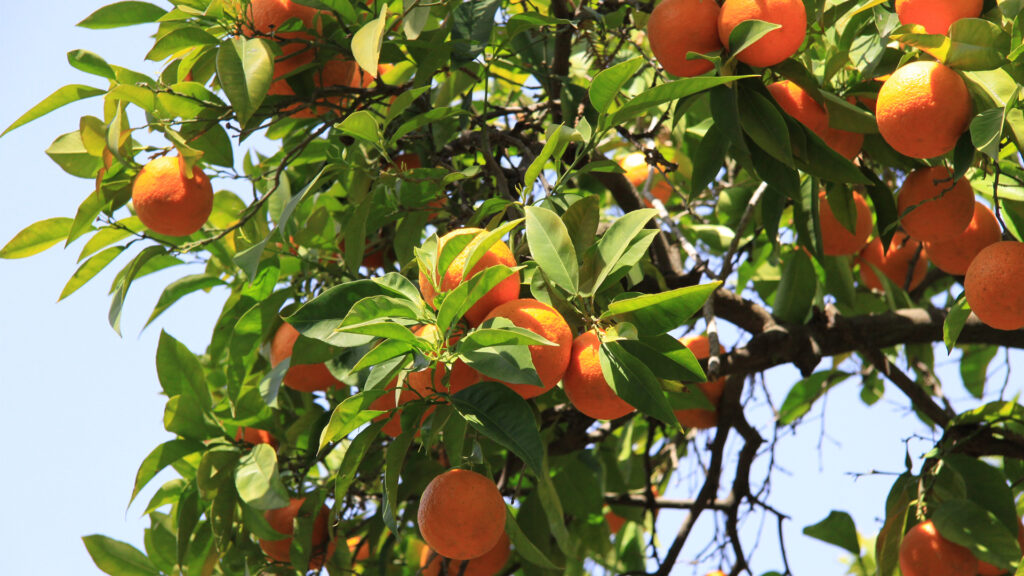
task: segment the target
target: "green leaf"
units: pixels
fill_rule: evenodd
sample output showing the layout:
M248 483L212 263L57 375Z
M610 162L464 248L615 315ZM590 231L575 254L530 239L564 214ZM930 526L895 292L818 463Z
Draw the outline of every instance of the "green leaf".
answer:
M730 33L728 45L731 54L728 62L732 62L737 56L750 47L770 32L777 29L782 28L780 24L772 23L754 19L750 19L739 23Z
M446 294L438 309L437 324L442 331L446 331L454 322L463 317L473 305L493 288L509 277L518 273L519 267L512 269L500 264L485 269Z
M600 220L600 200L594 194L583 198L574 203L567 209L562 218L569 236L572 240L574 249L578 261L594 244Z
M512 325L507 327L491 328L492 323L503 320L510 323L507 319L495 318L483 323L480 328L472 331L459 341L459 351L474 350L490 346L504 346L527 345L552 346L556 344L529 330Z
M787 123L777 107L759 93L749 90L740 90L738 94L741 127L754 143L768 154L790 168L794 165L792 150Z
M641 233L646 225L658 212L653 209L640 209L629 213L616 220L586 255L581 273L581 293L585 296L591 296L599 289L617 263L627 251L631 242Z
M707 131L697 146L693 156L692 190L696 191L706 189L715 179L722 167L730 143L724 131L717 124L713 124Z
M1004 32L999 25L980 18L961 18L952 23L949 31L950 45L944 61L946 65L959 70L994 70L1006 64L1006 56L1011 46L1010 36Z
M795 250L783 257L782 276L776 292L773 309L774 315L786 322L801 324L805 322L811 311L817 286L817 278L813 264L809 256L803 250Z
M219 39L200 28L190 26L177 29L158 39L151 50L146 54L145 59L153 61L161 61L174 54L192 47L218 44Z
M161 294L154 309L145 326L150 324L170 307L184 296L197 291L204 290L227 284L214 274L206 273L186 276L175 281L168 285Z
M22 230L2 248L0 248L0 258L13 259L28 257L43 251L66 238L73 222L71 218L59 217L37 222Z
M971 141L976 149L988 156L993 160L998 160L1005 121L1005 108L993 108L980 113L972 119L970 125L970 131Z
M679 425L668 399L665 395L658 380L647 365L631 354L617 341L602 342L599 354L602 371L605 380L617 395L644 414L660 420L672 428L678 428Z
M452 61L455 66L459 67L472 61L483 52L490 39L495 20L495 16L501 3L497 0L469 0L456 4L451 16Z
M962 356L960 360L960 374L966 389L976 398L981 399L984 394L985 383L988 379L987 369L990 363L999 351L999 346L973 345L964 347Z
M136 1L126 1L112 4L102 7L77 24L77 26L90 29L108 29L139 24L155 22L166 14L165 10L149 3Z
M382 514L385 525L394 533L398 533L400 529L397 520L398 494L398 483L404 463L410 447L418 431L418 426L408 424L419 422L421 417L424 406L411 406L403 409L401 416L403 420L402 432L387 448L385 454L384 483L383 487L384 495L382 506Z
M74 273L65 286L57 300L59 301L69 296L83 286L94 277L115 259L125 248L120 246L115 246L99 253L82 264Z
M274 55L267 42L259 38L251 39L236 37L220 46L217 52L216 61L217 76L225 93L235 110L240 122L245 125L264 100L272 80L274 65Z
M566 133L567 130L564 124L560 124L552 130L549 130L547 139L541 151L533 160L528 167L525 173L523 183L524 189L528 191L532 188L535 182L542 172L547 161L553 157L560 158L562 153L565 149L569 142Z
M203 450L204 446L201 442L184 439L175 439L163 443L156 447L143 461L137 473L129 505L134 501L140 491L163 469L186 456Z
M161 246L149 246L141 252L122 270L122 274L115 284L113 297L108 315L108 321L117 334L120 335L120 324L122 308L130 285L146 263L156 256L166 254L166 250Z
M417 39L429 20L430 11L430 7L421 7L416 0L403 0L403 10L404 14L402 21L403 31L407 39L411 41Z
M968 499L985 508L998 518L1001 524L1013 534L1017 533L1019 525L1015 507L1013 491L1010 487L1006 475L999 469L981 460L960 454L951 454L943 457L943 462L956 470L964 480Z
M613 114L608 122L608 126L618 126L642 115L648 111L651 107L678 100L718 86L754 76L727 76L721 77L701 76L703 77L686 78L655 86L643 92L629 101Z
M575 295L578 290L579 278L579 270L576 254L567 228L561 219L551 210L529 205L526 209L526 234L531 254L538 265L552 282L566 290L571 295Z
M385 423L382 421L371 424L361 431L352 441L344 452L335 483L335 499L343 499L354 480L360 464L372 444L376 439Z
M299 308L295 313L286 319L291 324L305 337L329 342L335 335L335 330L348 315L354 305L365 298L376 296L389 296L403 298L402 292L372 280L363 279L335 286L325 291Z
M367 410L372 402L384 394L389 392L382 389L358 393L346 399L333 409L327 426L321 432L318 452L323 453L325 447L332 443L340 440L356 429L384 412L376 410Z
M114 576L160 576L160 572L142 552L130 545L101 535L90 535L82 538L87 550L96 566L105 573Z
M851 376L852 375L835 369L816 373L794 384L779 410L778 420L780 425L788 425L808 412L815 401L822 396L832 387Z
M383 4L383 8L377 18L368 22L357 31L352 38L351 47L354 58L361 68L373 77L377 76L379 58L386 26L388 13L387 4Z
M506 516L505 531L508 536L518 555L531 564L549 570L563 571L563 567L554 564L547 557L527 536L519 527L516 519L508 508L506 508Z
M542 474L544 469L544 448L533 412L528 402L505 385L495 382L481 382L451 396L451 404L467 422L476 430L509 450L521 459L537 474Z
M610 112L616 98L624 86L636 73L643 64L645 59L637 57L617 64L598 73L594 78L588 91L590 100L595 109L601 114L606 114Z
M805 527L802 533L817 539L843 548L856 556L860 556L860 547L854 522L848 513L833 510L826 518L814 525Z
M701 285L686 287L660 293L643 295L614 301L608 305L606 312L601 315L602 320L609 319L633 324L641 334L655 335L665 333L682 325L701 309L706 301L722 283L717 281Z
M58 137L46 150L46 154L67 173L81 178L93 178L102 166L102 160L98 157L91 155L85 145L80 131L75 131Z
M971 310L966 300L965 293L961 293L954 303L952 304L943 324L943 340L947 349L947 353L951 353L968 318L969 318Z
M637 341L623 340L618 341L626 350L644 362L658 378L688 382L706 382L706 376L699 362L691 351L677 339L667 334L659 334L654 336L646 336Z
M211 395L207 387L204 372L198 358L183 344L162 330L159 340L156 359L157 375L163 390L167 396L186 395L197 401L198 405L204 410L210 410L212 403Z
M969 549L975 557L1003 570L1009 570L1021 557L1021 549L1016 539L1016 534L1007 529L994 514L976 503L966 499L955 498L939 502L933 509L932 520L941 535L948 540Z
M67 52L67 58L70 65L77 69L87 73L107 78L111 80L115 80L115 73L108 63L101 57L95 53L80 49Z
M271 510L289 505L289 499L287 491L278 474L278 464L276 452L269 444L258 444L239 461L235 476L235 486L242 501L258 510Z
M337 129L344 133L359 139L375 144L379 143L381 137L380 132L380 127L374 115L370 112L366 110L359 110L346 117L343 121L336 125Z
M534 385L539 387L543 385L533 364L532 355L528 347L523 345L508 345L504 346L491 346L462 351L459 347L461 358L471 367L485 376L504 382L515 384L525 384Z

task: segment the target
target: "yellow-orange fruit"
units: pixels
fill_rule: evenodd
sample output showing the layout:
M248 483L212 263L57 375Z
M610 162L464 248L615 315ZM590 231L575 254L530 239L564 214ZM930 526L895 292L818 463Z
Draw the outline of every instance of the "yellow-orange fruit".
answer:
M243 441L253 445L265 443L271 445L275 450L278 446L278 442L274 436L268 431L251 427L239 427L235 436L235 441Z
M927 61L919 61L910 63L896 70L885 82L880 89L876 106L876 120L883 139L898 152L913 158L931 158L945 154L953 150L959 138L967 128L972 116L972 103L965 83L956 72L940 63Z
M722 44L728 46L730 34L737 25L746 20L760 20L782 26L768 33L737 56L738 60L757 67L767 67L780 63L796 53L805 39L807 23L803 0L726 0L721 8L718 24L718 34Z
M288 506L282 508L266 511L263 516L274 530L287 536L279 540L268 540L260 539L260 546L267 557L276 562L290 563L290 550L295 519L305 500L304 498L291 498ZM333 554L334 546L334 541L329 539L328 521L330 511L326 506L322 506L314 519L311 537L312 546L309 563L309 570L317 570L322 567L326 559Z
M635 411L634 407L616 395L603 376L599 355L600 339L594 330L581 334L573 341L569 364L563 378L563 388L570 401L577 410L592 418L602 420L610 420L622 417Z
M465 268L469 258L485 236L485 231L478 228L462 228L450 232L439 239L437 251L439 256L447 241L458 236L470 234L476 236L453 260L442 277L436 276L435 280L442 292L447 292L486 269L495 265L516 266L514 257L507 244L499 240L493 244L469 272L465 274ZM501 304L518 298L520 287L520 275L516 271L497 285L481 298L470 308L465 317L472 327L478 325L490 311ZM436 294L432 285L424 273L420 270L419 277L420 290L427 303L433 307Z
M855 231L851 232L836 218L827 199L827 194L823 190L819 195L819 207L820 225L822 237L822 246L824 254L834 256L856 254L865 246L872 230L872 221L870 208L862 195L854 190L853 196L856 213Z
M304 392L310 392L329 389L339 383L331 374L324 363L304 364L290 366L283 379L283 383L290 388ZM272 367L276 366L292 355L292 350L299 335L298 331L288 323L282 323L271 341L270 358Z
M640 192L648 179L649 167L644 154L638 152L626 155L618 161L620 167L625 171L624 177ZM651 195L656 198L664 204L668 203L672 194L672 185L659 174L655 173L650 190ZM645 199L645 203L649 208L653 204Z
M510 555L510 542L506 533L502 532L500 539L494 547L483 555L472 559L459 561L455 560L449 561L446 573L450 576L460 575L465 576L496 576L507 562ZM441 572L444 557L435 553L431 548L424 546L420 554L421 576L438 576Z
M452 469L434 478L423 491L417 514L418 527L426 544L444 557L459 560L467 560L484 555L496 545L504 532L506 513L505 503L493 480L478 473L460 469Z
M681 425L688 428L706 429L716 427L718 419L717 406L724 391L725 383L725 377L713 381L697 383L696 385L716 408L711 410L705 409L691 409L675 410L674 413ZM694 355L699 361L710 357L710 343L705 335L690 335L680 340ZM720 347L721 352L726 352L724 348Z
M883 286L870 265L877 267L895 285L912 291L922 282L927 272L927 253L922 248L918 257L918 250L921 246L920 242L909 238L902 232L897 231L890 242L889 249L883 252L882 243L877 237L862 250L859 256L861 283L872 290L884 290ZM911 262L916 259L909 286L907 286L907 278Z
M142 223L153 232L170 236L188 236L201 229L212 212L213 200L212 184L206 175L197 167L193 167L191 179L186 176L184 159L176 156L163 156L150 161L139 172L135 178L132 189L132 202L137 215Z
M369 541L360 536L352 536L345 541L353 561L354 562L362 562L368 560L370 556L370 548Z
M533 363L543 387L527 384L505 383L524 399L533 398L550 390L561 380L568 367L573 344L573 338L570 328L560 313L550 306L534 299L517 299L505 303L493 309L485 319L502 317L509 320L518 327L529 330L556 344L555 346L535 345L529 346Z
M984 561L979 560L978 576L998 576L1009 573L1007 571L998 568ZM1017 539L1018 543L1022 550L1024 550L1024 524L1021 524L1020 519L1018 521L1019 526L1018 530Z
M961 234L971 221L975 200L972 186L963 178L952 182L952 172L943 166L916 169L906 177L897 197L897 210L901 217L901 225L909 236L922 242L947 240Z
M692 52L707 54L720 50L723 46L718 36L717 23L720 10L718 4L713 0L664 0L655 7L651 14L647 27L647 33L652 53L666 71L674 76L689 77L700 75L713 69L712 63L702 59L687 60L687 53Z
M917 525L904 535L899 552L899 563L902 576L959 576L976 575L978 567L978 562L968 549L946 540L938 532L932 521L930 520Z
M965 230L955 237L941 241L923 243L930 261L939 269L951 275L962 276L966 273L975 256L984 248L999 241L1001 237L1001 230L998 221L992 211L982 203L976 201L973 213L972 219Z
M829 127L829 118L826 109L812 98L810 94L798 85L790 81L786 80L771 84L767 88L772 97L784 111L817 135L830 147L838 153L851 160L859 154L864 139L863 135Z
M990 245L979 252L968 268L964 282L966 299L972 310L982 322L991 327L1002 330L1016 330L1024 327L1024 285L1021 281L1024 276L1024 244L1014 241L1002 241Z
M901 24L915 24L923 26L928 34L947 35L951 25L958 20L964 18L976 18L981 15L983 7L983 0L896 0L895 10Z

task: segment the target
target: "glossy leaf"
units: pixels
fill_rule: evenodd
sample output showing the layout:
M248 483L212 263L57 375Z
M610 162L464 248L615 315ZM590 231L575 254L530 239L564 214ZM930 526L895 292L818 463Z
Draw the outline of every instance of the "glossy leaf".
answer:
M81 27L91 29L107 29L146 23L155 22L167 12L163 9L147 2L133 1L124 1L107 5L97 10L77 24Z
M543 471L544 447L534 417L533 412L528 403L508 387L498 382L482 382L451 395L451 404L474 429L508 449L525 462L536 473L540 475Z
M218 77L225 94L230 101L241 122L245 124L259 107L268 92L273 74L274 62L274 55L265 40L237 37L221 45L217 52L216 64Z
M275 450L269 444L258 444L246 455L239 462L235 477L235 486L241 499L248 505L258 510L269 510L283 507L289 505L289 499L287 491L278 474L278 462Z
M692 286L654 294L648 294L614 301L608 305L606 312L602 314L601 319L614 320L621 322L629 322L638 328L641 334L655 335L667 332L684 324L696 313L701 310L705 302L722 282L712 282L707 284Z
M531 255L552 282L566 290L571 295L578 291L579 273L576 254L566 226L554 212L540 207L531 206L526 208L526 233Z
M43 251L66 238L71 228L72 219L60 217L40 221L22 230L2 248L0 248L0 258L13 259L28 257Z
M855 555L860 555L860 546L854 522L848 513L832 510L826 518L816 524L804 528L803 533L819 540L841 547Z
M144 554L129 544L100 535L90 535L82 538L87 550L96 566L103 572L112 576L160 576L160 572Z

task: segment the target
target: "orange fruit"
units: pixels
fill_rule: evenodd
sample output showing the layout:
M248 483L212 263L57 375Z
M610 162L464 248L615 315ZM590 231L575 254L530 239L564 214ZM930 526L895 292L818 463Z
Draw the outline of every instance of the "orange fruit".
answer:
M452 366L451 374L449 378L449 390L450 394L454 394L479 382L481 375L475 370L471 368L461 360L456 360Z
M719 570L715 570L715 571L710 572L705 576L726 576L726 575L723 571Z
M859 154L864 139L863 135L829 127L829 118L826 109L812 98L810 94L798 85L790 81L786 80L771 84L767 88L775 100L784 111L817 135L830 147L838 153L851 160Z
M425 488L421 497L417 514L417 521L422 537L428 546L447 558L466 560L482 556L495 547L504 532L506 513L505 503L493 480L478 473L460 469L452 469L434 478Z
M805 7L802 0L725 0L721 8L718 24L718 34L723 45L728 46L730 34L737 25L746 20L760 20L782 26L768 33L737 56L738 60L756 67L767 67L780 63L796 53L804 41L807 24Z
M573 342L569 365L563 377L563 388L570 401L577 410L592 418L600 420L613 420L634 412L635 408L616 395L603 376L599 357L600 339L597 333L592 330L579 335Z
M494 243L470 271L466 274L465 267L470 256L483 239L485 231L478 228L462 228L450 232L439 239L438 246L438 257L448 239L469 234L476 236L450 264L442 277L435 276L436 283L442 292L447 292L491 266L502 265L513 267L517 265L513 255L507 244L500 240ZM491 310L501 304L518 298L520 289L520 274L515 272L497 285L481 298L470 308L465 317L472 327L478 325ZM421 292L427 303L433 307L436 294L433 286L424 273L420 270L419 283Z
M314 71L313 76L316 90L324 90L337 87L354 87L359 83L356 75L358 66L355 62L339 56L327 61L321 68ZM312 62L313 55L309 51L286 57L275 62L274 75L275 79L268 91L269 95L294 96L295 92L287 81L286 75L298 68ZM293 118L314 118L335 112L345 103L342 96L317 97L313 102L296 103L283 109Z
M883 139L896 151L909 157L925 159L943 155L953 150L958 139L968 127L972 114L972 103L965 83L956 72L940 63L927 61L919 61L910 63L896 70L885 82L880 89L876 106L876 120Z
M986 206L976 201L972 219L965 230L955 237L943 241L929 242L924 243L929 259L937 268L951 275L961 276L965 274L975 256L984 248L999 241L1002 235L999 223L992 211Z
M561 380L569 365L573 344L573 338L570 328L560 313L550 306L534 299L517 299L505 303L493 309L484 320L498 317L506 318L518 327L529 330L556 344L555 346L535 345L529 346L533 363L543 387L527 384L505 383L524 399L536 397L550 390Z
M291 0L251 0L247 15L252 24L251 31L246 26L246 32L251 35L258 33L262 35L269 35L293 18L300 19L306 28L312 28L317 13L316 9L296 3ZM308 39L309 35L302 32L290 32L275 35L279 38L290 39ZM288 43L283 46L285 53L291 53L301 48L301 44L295 43Z
M963 177L953 183L951 170L943 166L920 168L907 175L897 197L897 209L901 217L901 225L909 236L922 242L947 240L960 234L966 229L973 215L975 199L971 185Z
M619 166L625 171L624 177L640 192L648 178L649 166L643 153L637 152L626 155L618 161ZM671 184L656 172L653 177L653 181L650 190L652 196L665 204L670 200L673 191ZM645 204L650 208L653 204L644 199Z
M917 252L921 245L919 241L908 238L902 231L896 231L890 243L889 249L883 253L881 240L876 237L873 241L863 248L859 255L861 283L868 288L881 291L883 286L870 265L875 266L895 285L908 290L913 290L923 281L927 271L927 253L922 249L918 257ZM911 261L917 258L909 285L907 287L907 277Z
M498 575L507 562L510 555L510 542L507 533L503 532L496 545L483 555L470 560L452 561L448 563L446 575L453 576L459 575L466 576L493 576ZM421 576L439 576L444 558L425 545L420 552Z
M822 240L822 247L824 254L831 256L850 255L858 253L865 245L872 231L872 221L871 212L864 197L854 190L853 196L856 213L855 232L850 232L835 216L827 199L827 194L822 190L819 194L819 211Z
M945 539L939 534L932 521L928 520L915 526L904 535L899 552L899 563L902 576L959 576L976 575L978 568L978 562L967 548L960 546Z
M955 21L964 18L978 18L982 13L984 0L896 0L895 10L901 24L917 24L923 26L928 34L947 35L950 27Z
M331 374L324 363L317 364L306 364L290 366L283 379L284 385L303 392L311 392L331 388L339 383ZM280 327L275 334L271 342L270 357L272 367L276 366L292 355L292 350L299 335L298 331L285 321Z
M137 215L142 223L153 232L169 236L189 236L202 228L212 211L213 203L213 190L209 179L198 167L194 167L191 179L186 176L184 160L176 156L164 156L149 161L139 172L135 178L132 189L132 202Z
M681 425L687 428L708 429L716 426L718 420L717 409L685 409L673 411ZM694 355L699 361L710 357L710 345L706 335L690 335L680 340ZM724 391L725 383L725 378L723 377L711 382L702 382L696 384L712 404L717 406ZM722 353L726 352L724 348L720 347Z
M657 5L652 12L647 26L647 33L652 53L666 71L674 76L685 77L699 76L715 68L711 62L700 59L687 60L687 53L692 52L707 54L720 50L723 46L718 36L717 23L720 10L718 4L713 0L664 0Z
M278 442L274 436L268 431L251 427L239 427L235 436L235 441L243 441L253 445L265 443L271 445L275 450L278 446Z
M966 273L964 284L966 298L972 310L982 322L991 327L1002 330L1014 330L1024 327L1024 285L1020 282L1024 275L1024 244L1014 241L1001 241L990 245L980 251L971 263Z
M266 511L263 516L274 530L287 536L279 540L269 540L259 539L260 546L264 553L273 561L285 563L290 563L290 551L295 518L304 502L305 498L291 498L288 506L282 508ZM328 522L330 511L326 506L322 506L314 519L311 537L312 546L309 564L309 570L319 570L327 558L333 554L334 546L334 541L329 539Z
M1008 573L1007 571L998 568L984 561L979 560L978 573L977 571L978 576L997 576ZM1019 518L1019 525L1017 539L1019 545L1024 551L1024 524L1021 523Z
M346 539L346 544L352 557L353 562L362 562L368 560L370 556L370 548L369 541L363 537L359 536L354 536Z

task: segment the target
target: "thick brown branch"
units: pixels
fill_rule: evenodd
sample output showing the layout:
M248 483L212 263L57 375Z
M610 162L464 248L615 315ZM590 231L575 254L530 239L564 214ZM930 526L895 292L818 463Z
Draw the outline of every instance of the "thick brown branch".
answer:
M941 427L945 428L952 416L941 408L921 385L915 382L897 367L893 365L878 348L865 351L865 355L875 367L899 388L912 402L915 408Z

